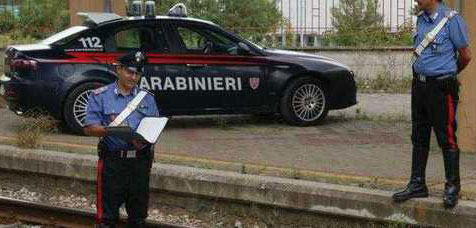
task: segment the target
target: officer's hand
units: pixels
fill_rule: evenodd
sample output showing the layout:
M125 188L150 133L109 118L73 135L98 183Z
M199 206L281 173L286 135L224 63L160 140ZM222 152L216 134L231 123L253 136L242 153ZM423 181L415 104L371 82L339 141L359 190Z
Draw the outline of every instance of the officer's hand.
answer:
M107 135L107 132L105 127L100 125L90 125L92 126L88 126L84 128L83 127L84 134L90 136L103 137Z

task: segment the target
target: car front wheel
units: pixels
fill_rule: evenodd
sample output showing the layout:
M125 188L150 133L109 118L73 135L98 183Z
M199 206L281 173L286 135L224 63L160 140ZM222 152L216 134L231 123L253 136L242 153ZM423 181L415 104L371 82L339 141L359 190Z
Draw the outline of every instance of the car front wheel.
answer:
M299 78L291 82L284 92L280 102L280 111L283 118L288 124L299 126L308 126L317 124L323 120L328 114L328 106L325 89L322 83L318 79L307 77L303 78Z
M100 87L104 86L104 84L96 82L88 82L78 86L67 96L64 107L64 111L63 115L67 125L69 129L73 132L77 134L84 134L82 129L84 125L86 119L86 115L88 102L89 97L92 91Z

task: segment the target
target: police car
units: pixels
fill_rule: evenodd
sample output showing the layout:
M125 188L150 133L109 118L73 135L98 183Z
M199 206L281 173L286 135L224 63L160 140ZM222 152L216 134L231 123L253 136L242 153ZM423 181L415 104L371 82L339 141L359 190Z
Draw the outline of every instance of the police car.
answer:
M185 6L179 5L169 11L168 16L156 16L148 10L149 14L143 16L123 17L108 13L86 13L82 14L86 19L84 25L71 27L36 44L9 46L5 54L5 72L0 81L0 92L7 102L9 109L20 115L25 114L30 109L39 107L45 109L54 117L65 122L70 129L77 133L81 133L85 119L88 97L93 90L115 81L114 59L131 51L141 50L146 52L147 60L144 74L138 85L154 94L162 115L237 114L247 114L280 113L287 123L300 126L314 125L325 118L329 110L342 109L356 104L356 87L352 70L330 58L295 52L263 48L221 28L214 23L198 19L187 17Z

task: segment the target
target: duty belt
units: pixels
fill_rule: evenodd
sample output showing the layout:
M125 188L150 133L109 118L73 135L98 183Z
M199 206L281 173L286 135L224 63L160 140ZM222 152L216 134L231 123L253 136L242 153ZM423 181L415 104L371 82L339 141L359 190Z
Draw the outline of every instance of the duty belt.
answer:
M437 76L427 76L420 74L416 74L416 79L421 82L428 82L437 80L441 80L450 79L456 76L449 74Z
M133 159L145 157L150 155L148 154L151 153L149 150L139 150L141 151L133 150L123 150L109 151L105 150L107 151L102 151L104 157L106 158L125 159Z
M136 158L137 156L137 152L134 150L130 150L126 151L119 151L119 157L122 158Z

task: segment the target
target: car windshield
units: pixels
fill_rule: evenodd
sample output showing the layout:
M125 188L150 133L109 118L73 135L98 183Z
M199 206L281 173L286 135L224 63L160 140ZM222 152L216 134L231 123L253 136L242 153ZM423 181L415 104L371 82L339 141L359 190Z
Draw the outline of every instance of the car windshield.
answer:
M61 32L55 34L42 41L41 43L49 45L61 40L72 35L88 29L88 27L84 26L73 26L75 27L71 27Z

